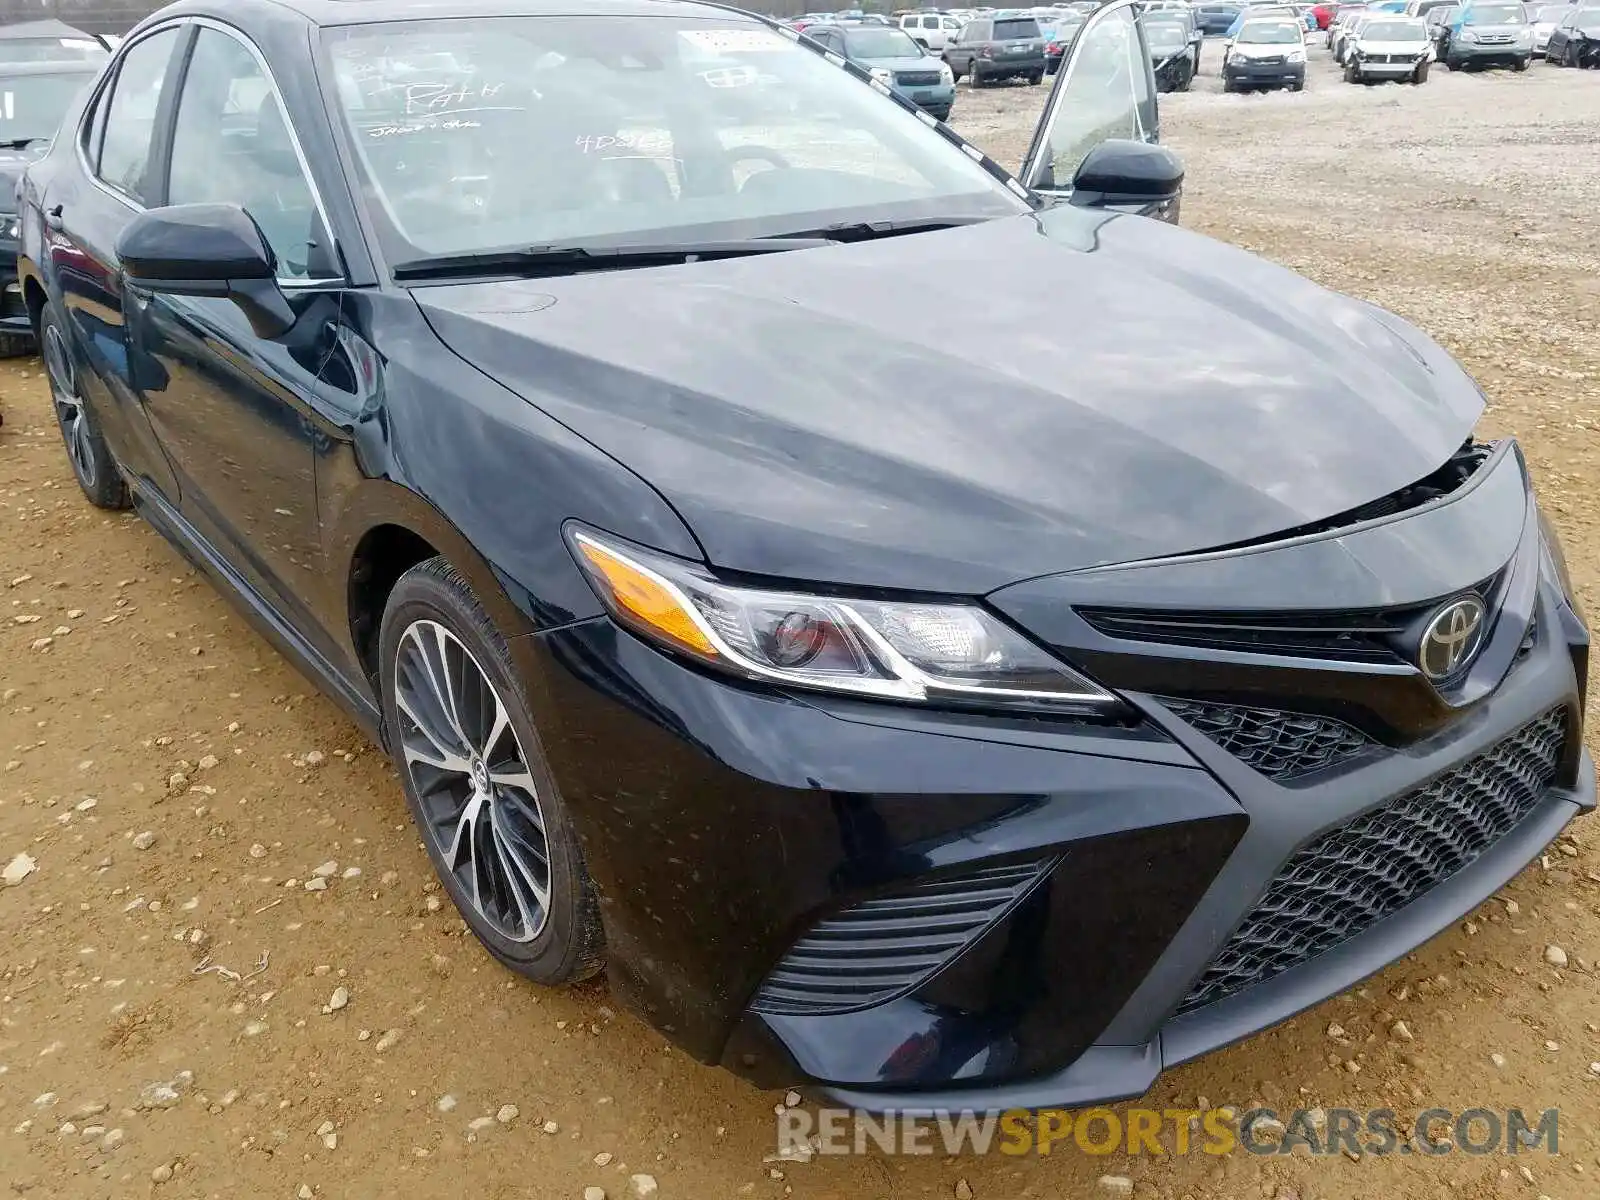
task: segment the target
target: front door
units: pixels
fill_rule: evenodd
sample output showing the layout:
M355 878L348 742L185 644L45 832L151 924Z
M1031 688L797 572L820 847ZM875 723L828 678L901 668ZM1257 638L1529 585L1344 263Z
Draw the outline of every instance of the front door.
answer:
M1137 17L1136 0L1116 0L1093 13L1067 50L1018 178L1028 187L1046 196L1070 197L1075 172L1092 149L1109 138L1159 142L1159 120L1150 58Z
M322 567L315 485L313 404L319 373L334 346L342 281L324 216L270 74L257 50L230 29L203 23L197 31L174 110L163 203L237 203L253 218L276 256L278 281L297 319L292 329L273 338L257 336L242 311L228 299L144 293L129 324L130 353L153 364L144 375L143 403L180 479L183 518L250 590L329 651L311 603Z

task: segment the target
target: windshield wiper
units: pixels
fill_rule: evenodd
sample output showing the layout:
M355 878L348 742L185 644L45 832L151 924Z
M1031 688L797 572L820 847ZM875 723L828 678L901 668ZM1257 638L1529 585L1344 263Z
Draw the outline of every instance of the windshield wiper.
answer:
M37 135L0 141L0 148L18 150L25 148L33 142L44 140L44 135Z
M565 275L583 272L638 268L826 247L834 244L834 239L818 236L785 236L770 238L610 246L548 245L512 250L444 255L413 259L396 265L392 271L397 281L435 279L506 274L524 276Z
M852 242L924 232L982 223L996 218L991 216L962 215L930 218L850 222L841 222L784 235L785 237L822 238L839 242Z

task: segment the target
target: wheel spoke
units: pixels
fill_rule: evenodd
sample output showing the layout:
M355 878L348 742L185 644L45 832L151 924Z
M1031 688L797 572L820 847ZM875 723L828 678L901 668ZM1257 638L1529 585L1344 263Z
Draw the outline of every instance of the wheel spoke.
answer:
M418 620L402 633L396 655L393 696L399 716L399 749L435 855L460 904L497 935L513 942L529 942L539 936L548 919L551 892L549 854L536 784L505 701L464 642L436 620Z

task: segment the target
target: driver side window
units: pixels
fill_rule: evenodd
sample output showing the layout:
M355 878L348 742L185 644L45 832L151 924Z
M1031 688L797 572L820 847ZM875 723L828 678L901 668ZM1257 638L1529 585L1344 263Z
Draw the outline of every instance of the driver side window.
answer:
M1095 146L1109 138L1142 139L1150 94L1145 55L1131 7L1124 7L1095 18L1081 33L1067 77L1053 98L1054 110L1047 122L1047 145L1036 180L1025 181L1042 190L1066 190L1084 159Z
M228 203L241 205L258 224L278 260L277 273L280 279L315 280L336 278L331 245L294 146L280 98L253 53L240 40L208 26L198 32L179 102L171 150L168 203Z

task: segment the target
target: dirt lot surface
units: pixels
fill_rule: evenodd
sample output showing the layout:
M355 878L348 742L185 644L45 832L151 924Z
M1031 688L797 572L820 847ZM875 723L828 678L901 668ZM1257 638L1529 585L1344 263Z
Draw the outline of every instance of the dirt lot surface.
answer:
M1157 1107L1264 1102L1272 1106L1561 1108L1561 1156L1319 1159L1234 1157L848 1158L772 1167L774 1097L687 1058L614 1006L602 982L557 994L523 985L491 962L436 893L387 761L140 521L91 510L72 481L35 360L0 365L6 420L0 441L0 866L26 851L38 869L0 895L0 1187L31 1196L580 1198L590 1186L628 1197L632 1174L653 1175L663 1200L733 1197L1069 1197L1107 1195L1232 1199L1600 1196L1600 1005L1600 834L1587 822L1477 915L1364 986L1270 1033L1164 1075L1149 1099ZM1457 352L1493 399L1486 428L1522 438L1591 611L1600 610L1600 239L1600 72L1436 74L1426 86L1348 87L1318 49L1303 95L1223 96L1214 78L1163 102L1164 134L1190 168L1183 222L1401 312ZM961 93L956 125L1009 164L1020 156L1045 90L1018 86ZM1566 970L1545 963L1548 945L1565 950Z

